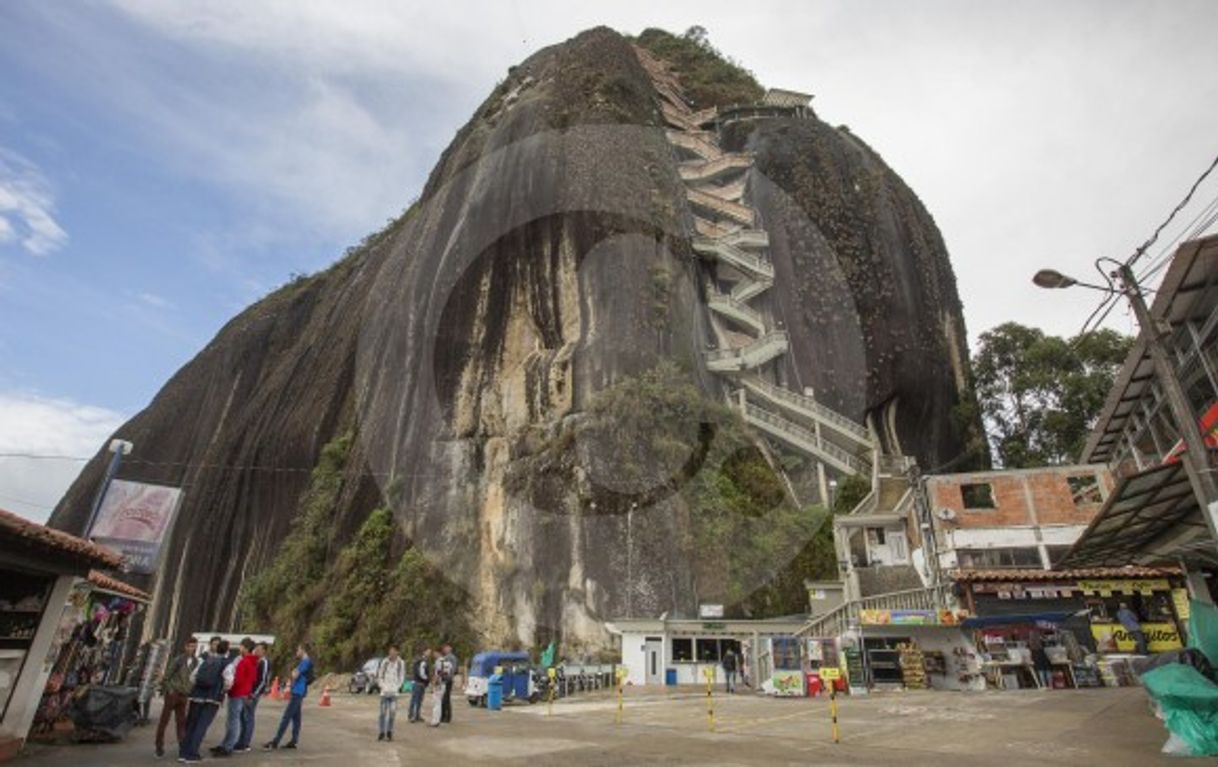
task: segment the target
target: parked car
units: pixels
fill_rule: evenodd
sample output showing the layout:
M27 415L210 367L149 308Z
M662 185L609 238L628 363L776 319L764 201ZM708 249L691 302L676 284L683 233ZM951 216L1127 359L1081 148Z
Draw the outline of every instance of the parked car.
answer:
M376 677L382 658L372 658L364 663L361 668L354 672L348 686L349 692L353 694L359 693L374 694L380 692Z

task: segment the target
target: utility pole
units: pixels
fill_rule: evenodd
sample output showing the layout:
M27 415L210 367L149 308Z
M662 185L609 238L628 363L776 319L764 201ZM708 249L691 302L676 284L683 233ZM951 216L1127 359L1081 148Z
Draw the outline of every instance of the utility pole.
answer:
M1205 442L1195 415L1164 345L1164 338L1170 329L1161 326L1153 320L1131 267L1124 263L1117 273L1136 317L1159 382L1186 449L1180 457L1213 539L1218 545L1218 486Z

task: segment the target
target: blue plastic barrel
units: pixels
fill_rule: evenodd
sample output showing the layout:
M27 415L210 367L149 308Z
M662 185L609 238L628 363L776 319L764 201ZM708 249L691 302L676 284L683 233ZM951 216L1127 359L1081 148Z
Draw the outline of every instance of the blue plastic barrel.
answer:
M496 711L501 710L503 699L503 679L501 675L497 674L493 674L488 680L487 693L487 706L488 710Z
M666 686L676 686L677 682L677 669L673 668L668 668L665 673L665 682Z

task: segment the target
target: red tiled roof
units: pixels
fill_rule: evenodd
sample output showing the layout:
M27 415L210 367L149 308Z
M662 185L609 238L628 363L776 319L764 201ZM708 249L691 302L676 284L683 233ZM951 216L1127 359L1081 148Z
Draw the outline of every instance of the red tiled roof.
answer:
M954 570L949 573L950 577L956 580L969 582L980 581L1046 581L1080 579L1160 578L1183 576L1183 570L1175 567L1132 567L1087 568L1059 570L1021 569L977 570Z
M146 592L122 581L105 574L97 570L91 570L88 575L89 582L100 589L120 594L145 603L150 602L150 595Z
M14 513L0 509L0 543L22 546L32 549L39 555L77 562L85 565L117 569L123 562L123 556L116 551L70 534L28 520Z

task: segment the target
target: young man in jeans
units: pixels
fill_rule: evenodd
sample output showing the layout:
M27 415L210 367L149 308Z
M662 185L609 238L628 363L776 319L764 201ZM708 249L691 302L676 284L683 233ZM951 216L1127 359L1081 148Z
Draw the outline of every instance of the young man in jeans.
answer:
M191 637L185 643L181 654L171 659L162 682L162 690L164 701L155 735L155 750L157 758L164 755L164 736L171 713L174 719L178 744L185 740L188 702L192 685L191 676L199 661L196 657L197 641Z
M380 704L378 741L383 740L392 741L398 694L405 681L406 665L395 646L389 646L387 657L379 664L376 676L378 686L380 690Z
M256 675L253 689L246 699L241 725L241 733L234 750L238 752L248 752L251 747L256 716L256 709L261 697L267 693L270 681L270 667L269 660L266 655L269 646L264 642L255 643L253 655L256 661Z
M190 693L185 739L179 743L179 762L191 764L201 762L199 751L203 740L219 708L224 695L223 671L227 663L228 642L220 639L214 652L200 664L195 675L195 680Z
M430 681L431 649L427 647L423 647L419 656L414 661L411 699L408 711L408 721L415 723L421 721L421 707L423 703L426 690Z
M233 662L232 682L228 690L227 713L225 736L221 744L211 749L212 754L219 757L226 757L232 754L240 739L247 701L253 689L257 674L257 659L253 654L254 642L247 636L241 642L239 659Z
M272 750L280 748L280 743L290 722L292 729L292 739L282 747L288 749L297 749L300 732L303 700L307 694L309 684L313 674L313 662L309 656L310 648L303 642L296 650L297 665L291 675L290 700L284 711L275 737L263 746L265 750Z

